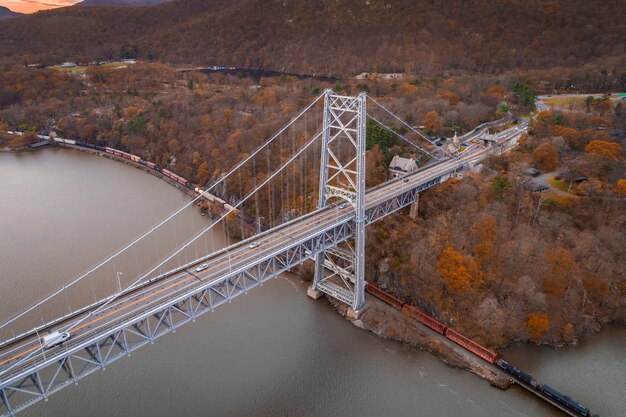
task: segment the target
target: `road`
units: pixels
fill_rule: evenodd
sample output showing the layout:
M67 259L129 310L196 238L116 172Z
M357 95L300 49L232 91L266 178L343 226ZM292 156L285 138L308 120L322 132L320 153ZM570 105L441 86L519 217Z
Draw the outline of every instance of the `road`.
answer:
M219 251L198 263L206 263L209 268L197 273L195 264L187 270L174 273L127 292L105 306L82 313L65 322L58 323L40 331L39 335L55 331L69 331L72 337L62 345L45 350L38 335L32 335L0 348L0 379L5 379L10 371L11 375L30 369L36 364L55 357L62 358L65 352L86 342L108 334L115 326L128 322L150 310L171 304L172 300L207 284L222 279L231 272L247 266L257 264L258 260L291 246L296 242L330 229L353 218L355 213L351 205L346 207L329 206L302 217L296 220ZM519 138L527 127L526 123L500 133L504 146L476 149L455 160L447 160L369 190L365 198L366 210L442 175L453 174L456 170L483 159L492 151L502 152L508 149L506 143L516 144L509 139Z

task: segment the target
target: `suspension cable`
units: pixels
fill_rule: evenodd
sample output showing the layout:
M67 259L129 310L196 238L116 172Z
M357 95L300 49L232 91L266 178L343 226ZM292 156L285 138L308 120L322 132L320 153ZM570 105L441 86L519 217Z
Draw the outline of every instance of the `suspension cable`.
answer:
M0 325L0 329L4 328L32 311L40 305L50 300L65 291L67 288L72 286L104 265L139 242L166 223L181 212L214 189L247 162L270 144L312 107L323 97L325 93L323 93L314 100L293 118L267 141L262 144L253 152L248 157L241 161L227 173L221 177L213 184L189 202L185 204L171 214L139 237L127 244L116 252L69 283L33 305Z
M398 132L391 128L372 116L366 116L390 132L394 134L409 144L413 146L421 152L437 160L441 159L434 156L434 155L422 148L405 137Z
M380 108L386 112L397 120L404 126L425 140L432 145L439 149L435 143L431 141L429 137L422 132L414 128L407 123L385 107L376 100L370 96L366 95L370 100ZM453 156L444 150L440 149L442 152L448 156L453 157ZM442 158L434 157L435 159L439 160Z
M267 178L253 190L247 193L236 205L220 216L220 218L206 227L195 236L184 244L178 249L131 284L126 286L123 290L117 293L105 303L97 307L92 313L98 312L112 301L121 295L125 290L129 289L138 284L146 277L173 258L207 232L212 229L214 225L218 224L249 199L253 195L280 173L289 166L292 161L293 161L307 149L323 134L320 132L315 136L311 140L301 147L299 151L295 154L284 164L273 173L271 177ZM83 318L69 326L66 331L70 330L87 318Z

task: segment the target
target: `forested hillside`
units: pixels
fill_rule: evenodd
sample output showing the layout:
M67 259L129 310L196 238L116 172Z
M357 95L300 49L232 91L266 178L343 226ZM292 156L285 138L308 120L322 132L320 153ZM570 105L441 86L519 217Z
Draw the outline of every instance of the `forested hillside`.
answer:
M7 8L2 6L0 6L0 20L21 16L23 14L14 12Z
M624 3L619 1L593 2L582 0L479 0L475 1L451 0L444 3L431 1L333 0L318 1L292 0L181 0L148 8L98 8L72 7L37 13L33 16L0 22L0 56L4 64L39 63L58 63L68 59L79 61L131 57L175 63L261 67L294 72L343 75L365 71L392 72L416 72L460 69L487 72L516 68L572 67L595 61L602 57L623 55L626 24L623 19Z
M83 0L75 5L80 6L116 6L116 7L151 6L171 1L173 0Z

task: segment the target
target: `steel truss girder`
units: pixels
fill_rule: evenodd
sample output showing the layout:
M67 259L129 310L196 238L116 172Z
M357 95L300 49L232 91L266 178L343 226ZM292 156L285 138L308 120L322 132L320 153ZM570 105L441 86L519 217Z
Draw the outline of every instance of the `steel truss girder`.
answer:
M11 416L31 405L68 386L124 356L130 356L131 352L170 332L203 314L214 309L240 295L274 277L335 246L353 236L355 228L354 219L348 218L314 235L293 243L259 259L257 263L231 271L224 276L199 286L167 303L127 322L122 323L102 334L71 349L59 351L34 367L8 375L4 375L0 385L0 417Z
M396 195L391 196L387 199L377 204L367 207L365 217L366 215L366 225L374 222L415 202L419 193L438 184L446 180L443 178L447 175L442 175L422 183L416 187L408 189Z

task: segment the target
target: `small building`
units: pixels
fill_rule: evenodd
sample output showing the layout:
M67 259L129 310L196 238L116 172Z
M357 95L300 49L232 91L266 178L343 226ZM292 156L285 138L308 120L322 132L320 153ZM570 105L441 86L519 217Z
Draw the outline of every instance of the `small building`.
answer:
M487 130L479 136L478 139L483 141L484 146L490 146L499 141L500 138L499 138L498 134L493 134L489 133Z
M524 171L524 174L532 177L536 177L540 175L541 173L540 171L535 168L529 168Z
M408 173L415 171L418 167L416 161L413 159L405 158L398 156L394 156L390 163L388 168L390 179L397 178L403 176Z

